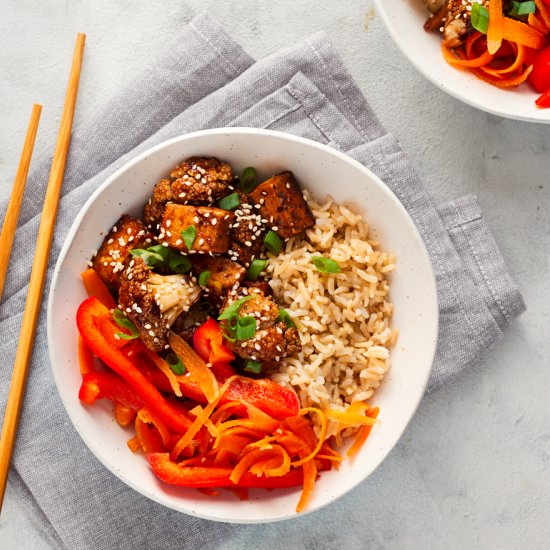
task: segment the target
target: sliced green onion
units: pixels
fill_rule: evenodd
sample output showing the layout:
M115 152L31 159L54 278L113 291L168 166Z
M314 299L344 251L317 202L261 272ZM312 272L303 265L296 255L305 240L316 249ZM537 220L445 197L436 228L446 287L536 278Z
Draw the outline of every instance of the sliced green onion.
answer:
M288 312L284 309L280 309L279 312L276 322L283 322L288 328L292 328L296 326L292 318Z
M166 361L173 373L177 375L183 375L186 371L186 367L178 356L174 353L169 353L166 357Z
M134 249L130 251L131 255L135 257L139 257L149 266L154 267L159 265L164 262L164 258L160 254L153 252L148 249Z
M191 250L197 235L197 231L196 226L192 225L181 231L181 235L184 242L188 250Z
M241 306L247 301L255 297L254 295L249 295L237 300L224 309L218 317L218 320L230 320L234 317L238 315L238 312Z
M255 168L251 167L246 167L243 171L241 176L240 183L241 188L244 192L249 193L256 187L257 183L257 174Z
M155 246L148 247L146 251L154 253L160 256L166 261L171 253L171 249L162 245L153 245Z
M128 319L124 312L119 309L114 309L112 314L114 319L118 326L127 330L131 332L130 335L125 333L119 332L115 334L120 338L126 340L130 340L138 338L140 334L138 329L130 319Z
M207 286L210 280L211 276L211 271L206 270L201 272L198 278L199 285L203 287Z
M337 273L341 272L341 268L337 262L329 258L326 258L322 256L312 256L311 260L317 270L323 273Z
M512 6L508 13L511 17L518 17L527 16L530 14L534 14L536 10L536 6L535 1L531 0L520 2L514 0L512 3Z
M236 209L240 204L240 199L238 194L239 193L235 192L219 200L218 203L219 208L231 211Z
M283 244L282 240L277 233L272 230L267 232L264 238L264 243L268 251L275 255L277 255L281 252Z
M487 8L476 2L474 2L470 13L470 17L472 25L475 29L484 34L488 34L487 33L489 22L489 12Z
M168 265L170 269L176 273L183 274L191 271L192 265L188 258L180 254L172 252L168 258Z
M259 374L262 370L262 363L251 359L247 359L244 364L243 370L250 373Z
M259 259L254 259L251 263L248 269L246 276L248 280L256 281L262 272L265 268L268 262L267 260Z
M254 337L256 333L256 318L252 316L239 317L236 327L235 334L236 340L242 341L247 340Z

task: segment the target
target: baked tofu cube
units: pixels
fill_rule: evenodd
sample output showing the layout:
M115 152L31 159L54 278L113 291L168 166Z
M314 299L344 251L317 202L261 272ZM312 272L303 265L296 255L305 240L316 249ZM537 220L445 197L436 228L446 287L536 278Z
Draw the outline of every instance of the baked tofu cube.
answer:
M314 225L315 220L291 171L285 171L263 182L252 191L250 195L255 204L260 205L259 211L263 218L268 220L268 224L281 238L286 239L293 236Z
M131 259L130 250L137 248L144 248L151 246L152 236L148 231L144 223L139 219L124 214L106 236L101 246L92 261L92 267L110 288L117 291L120 285L120 280L121 274Z
M206 271L210 271L210 278L208 282L207 287L211 296L218 299L222 298L229 291L233 288L235 284L239 285L245 278L246 270L239 264L227 258L223 257L200 256L193 260L193 271L198 278L200 273Z
M230 238L231 226L235 219L234 213L225 210L211 207L183 205L172 203L166 205L160 229L159 242L166 243L173 248L185 252L189 252L182 231L191 234L195 233L195 237L192 243L191 250L200 253L223 254L227 252L231 243Z

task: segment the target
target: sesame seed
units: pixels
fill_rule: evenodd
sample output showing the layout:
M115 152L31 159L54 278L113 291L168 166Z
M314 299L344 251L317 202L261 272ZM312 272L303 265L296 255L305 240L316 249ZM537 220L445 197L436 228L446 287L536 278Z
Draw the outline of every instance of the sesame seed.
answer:
M130 228L127 229L127 234L130 235L132 234L132 229Z
M166 225L167 228L170 227L171 223L172 223L170 219L168 220L167 220L165 225Z
M115 239L111 238L107 241L107 244L111 244L115 241L113 240Z
M177 239L175 243L176 246L180 246L183 242L182 239Z
M193 219L194 222L197 223L199 222L199 219L196 215Z
M211 221L211 223L214 227L217 223L217 220L218 219L214 218Z
M156 336L155 335L154 331L153 330L149 330L148 334L152 337Z

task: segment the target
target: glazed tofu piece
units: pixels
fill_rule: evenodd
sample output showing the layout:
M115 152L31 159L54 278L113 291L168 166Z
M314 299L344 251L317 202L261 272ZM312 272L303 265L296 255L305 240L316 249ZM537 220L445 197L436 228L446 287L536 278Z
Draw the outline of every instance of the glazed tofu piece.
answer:
M109 287L117 292L119 290L121 273L130 261L131 257L130 251L135 248L144 248L151 246L152 236L148 231L143 222L139 219L124 214L104 239L102 244L92 261L92 267Z
M216 254L223 254L227 252L231 243L230 238L231 226L235 218L234 214L226 210L212 207L194 206L171 203L166 205L158 238L159 242L164 243L173 248L183 252L192 252ZM196 235L192 243L191 250L188 250L182 231Z
M210 278L207 286L209 290L210 296L219 299L236 286L235 285L239 286L245 277L246 271L241 265L225 257L200 256L193 260L194 273L198 277L202 271L210 271Z
M281 238L286 239L293 236L314 225L315 220L292 173L293 172L285 171L265 181L256 187L250 195L255 205L259 205L259 211L263 219L266 219L268 224Z

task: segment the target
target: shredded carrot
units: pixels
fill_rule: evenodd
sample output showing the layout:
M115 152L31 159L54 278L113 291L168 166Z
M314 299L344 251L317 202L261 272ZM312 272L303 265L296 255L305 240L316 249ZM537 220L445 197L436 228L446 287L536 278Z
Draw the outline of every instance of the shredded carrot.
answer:
M314 488L316 478L317 474L317 469L315 461L311 460L302 464L303 472L303 487L302 491L296 510L297 512L301 512L306 508L309 501Z
M135 420L136 414L135 410L116 401L114 411L116 420L120 426L125 427L129 426Z
M362 446L368 437L372 429L372 425L363 425L357 434L352 445L348 450L346 454L350 458L356 455L356 454ZM375 407L367 412L368 416L374 419L378 417L379 412L379 408Z
M272 458L275 451L272 449L268 449L264 450L260 449L256 449L249 452L243 456L233 470L231 474L230 479L233 483L238 484L239 481L244 473L248 471L253 464L258 461L259 457L263 459L267 457Z
M528 25L519 21L509 18L503 18L502 25L502 30L503 38L511 42L513 42L535 49L541 49L545 44L545 39L544 35ZM490 5L494 4L492 0Z
M349 426L370 425L374 424L376 420L367 416L356 410L350 410L352 406L350 405L347 410L343 411L329 409L325 411L327 418L338 421L340 423Z
M292 465L296 467L300 466L306 462L312 460L319 452L325 440L327 432L327 428L328 424L326 415L323 411L317 408L313 407L308 407L300 410L300 415L306 414L310 412L318 415L321 422L321 429L318 438L317 444L310 454L303 458L297 461L292 462Z
M218 383L214 375L207 365L183 339L171 331L169 337L169 342L175 354L179 356L190 375L193 381L197 383L203 392L208 402L212 402L219 397L219 388Z
M146 453L153 452L165 452L165 448L163 442L162 437L156 427L145 422L137 415L135 421L135 428L136 436L142 448Z
M113 297L104 282L94 270L91 268L82 273L81 276L83 283L89 296L94 296L109 309L113 309L117 307L117 305Z
M520 44L516 45L516 55L511 64L507 67L502 68L498 69L494 69L489 66L483 67L484 72L488 74L496 77L500 77L516 71L521 71L525 63L526 53L526 47Z
M548 33L548 29L550 29L550 10L549 8L543 1L539 0L535 0L535 4L546 27ZM544 31L543 34L545 34Z
M506 19L503 14L502 7L502 0L491 0L489 4L489 22L487 34L487 49L490 54L495 54L501 46L502 40L504 37L504 20Z
M170 454L170 458L175 461L179 456L182 450L190 444L193 438L213 412L220 399L235 377L233 376L226 381L217 393L217 396L211 401L209 403L193 422L186 432L177 443Z
M519 85L526 81L533 68L532 65L526 68L523 72L516 76L505 79L492 77L492 76L479 69L471 69L478 78L496 86L501 88L505 88L514 87Z
M532 13L528 15L528 24L543 35L548 33L548 28L544 21L540 19L536 13Z
M127 441L127 445L132 452L134 453L138 451L141 447L141 446L137 437L135 435L134 437L130 439Z
M155 365L166 376L175 395L182 398L182 394L178 378L175 374L170 368L167 362L161 357L156 353L144 347L144 351L147 356Z
M487 64L493 60L494 55L486 51L479 56L475 58L469 59L463 59L456 57L452 50L448 48L445 44L442 44L442 52L445 60L450 64L457 67L462 67L466 68L475 67L480 67Z
M172 438L169 430L165 423L159 418L146 408L142 408L137 414L141 421L148 424L151 424L156 427L162 439L163 443L166 448L169 448L171 445Z

